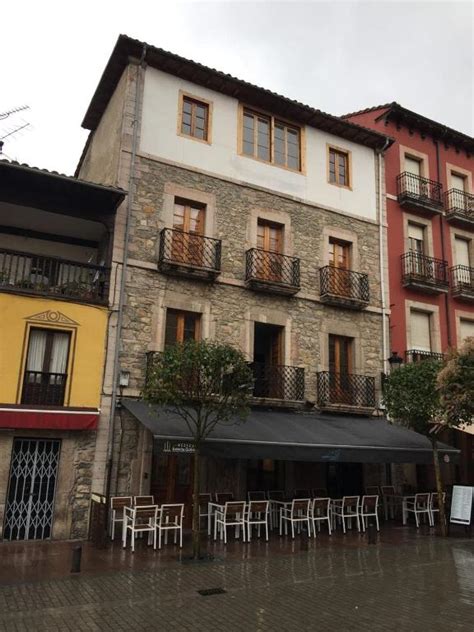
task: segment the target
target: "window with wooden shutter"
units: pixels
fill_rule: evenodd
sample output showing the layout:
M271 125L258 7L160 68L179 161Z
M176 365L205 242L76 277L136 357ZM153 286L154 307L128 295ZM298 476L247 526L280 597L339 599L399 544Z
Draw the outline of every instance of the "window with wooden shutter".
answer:
M411 331L410 335L411 341L411 348L414 349L424 351L432 351L431 336L431 316L429 313L413 310L410 313L410 327Z
M413 158L409 156L405 156L405 171L412 174L418 176L422 175L421 163L422 164L420 160Z
M451 172L451 188L452 188L465 192L467 187L466 188L467 178L464 176L462 176L458 174Z
M474 320L462 319L460 319L460 334L461 340L463 340L469 337L474 337Z
M173 346L173 344L185 342L187 340L200 340L200 314L178 310L168 309L166 313L165 342L165 347Z
M459 265L470 267L470 240L464 238L456 237L455 240L455 254L456 264Z
M423 226L409 222L408 225L408 230L409 250L416 253L420 254L424 254L425 248L424 241L425 243L425 230L424 226Z

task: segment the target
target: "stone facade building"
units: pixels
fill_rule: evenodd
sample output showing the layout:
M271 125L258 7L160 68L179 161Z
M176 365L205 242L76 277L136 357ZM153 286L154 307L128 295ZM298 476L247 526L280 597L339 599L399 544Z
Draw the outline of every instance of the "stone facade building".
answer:
M307 415L309 425L319 418L354 424L380 414L380 379L388 353L388 320L384 170L384 152L392 141L384 135L337 118L157 48L120 35L82 123L91 133L77 169L79 177L129 189L128 206L120 208L115 229L113 260L117 270L117 294L123 289L123 304L111 320L94 479L95 490L121 494L153 492L159 499L190 500L190 456L164 453L150 431L129 411L133 400L139 397L144 383L147 355L189 336L229 342L242 350L253 365L255 379L254 406L288 415ZM334 491L349 491L386 478L385 459L371 459L372 465L339 462L325 463L323 458L308 462L246 457L244 452L237 458L209 457L204 466L203 489L232 490L236 495L257 488L331 487Z

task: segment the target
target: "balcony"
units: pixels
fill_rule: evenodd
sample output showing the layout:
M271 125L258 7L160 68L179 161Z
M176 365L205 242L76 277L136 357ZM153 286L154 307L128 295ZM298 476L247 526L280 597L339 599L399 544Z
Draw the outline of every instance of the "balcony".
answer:
M462 265L458 265L450 268L451 286L451 291L454 298L468 302L474 302L474 268Z
M22 404L56 406L63 406L67 379L67 374L32 371L25 371L21 402Z
M447 221L456 226L474 229L474 195L465 192L459 189L450 189L445 194L445 209Z
M288 295L295 295L300 289L300 262L299 258L285 255L274 252L254 248L246 251L246 285L252 289L259 291Z
M26 294L45 295L50 297L102 304L107 303L108 277L108 270L104 267L91 264L77 262L56 257L37 255L5 249L0 249L0 290Z
M375 386L375 378L368 376L356 374L350 374L330 372L319 372L317 375L318 405L321 410L358 413L363 414L371 414L376 405Z
M254 384L253 397L261 399L272 399L284 401L300 402L304 400L305 377L304 368L292 366L274 365L269 365L261 363L251 363L251 367L254 377Z
M399 204L404 208L430 216L443 212L442 187L441 183L407 172L403 172L397 176L397 195Z
M355 309L362 309L368 305L370 297L368 275L332 266L320 267L320 295L321 301L327 304Z
M189 233L174 229L166 228L161 231L160 236L158 265L161 272L203 280L212 281L221 273L221 240Z
M403 286L413 290L431 294L440 294L448 291L448 270L447 261L426 256L416 252L409 252L401 255L402 267L402 278Z
M428 360L433 360L440 361L444 360L444 354L436 352L416 349L410 349L405 352L405 359L406 363L415 363Z

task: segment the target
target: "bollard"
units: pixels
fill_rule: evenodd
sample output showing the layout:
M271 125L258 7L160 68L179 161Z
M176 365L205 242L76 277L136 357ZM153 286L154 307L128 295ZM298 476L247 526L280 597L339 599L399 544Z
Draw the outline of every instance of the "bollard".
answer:
M377 533L373 521L370 520L367 527L368 541L369 544L376 544L376 537Z
M81 545L73 546L72 553L71 573L77 573L81 572L81 563L82 551L82 547Z

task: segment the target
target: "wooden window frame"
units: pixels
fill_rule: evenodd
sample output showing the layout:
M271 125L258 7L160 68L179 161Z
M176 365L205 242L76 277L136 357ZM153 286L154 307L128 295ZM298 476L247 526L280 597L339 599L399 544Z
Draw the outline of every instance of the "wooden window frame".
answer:
M171 308L167 308L165 317L164 334L165 335L164 342L166 348L166 334L168 313L172 312L176 314L177 318L176 337L174 344L178 344L184 342L184 320L187 315L193 315L195 318L195 336L194 341L201 341L202 315L201 313L178 309Z
M244 103L239 103L237 137L237 151L238 155L260 162L264 164L271 165L298 174L306 175L306 150L305 127L297 124L282 117L277 116L265 110L247 105ZM244 153L243 148L243 129L244 115L245 109L257 116L268 118L270 122L270 160L265 160L255 155ZM274 143L275 123L280 124L298 131L299 133L299 169L292 168L275 162L274 157Z
M32 330L41 330L54 333L69 333L69 343L67 363L66 364L67 378L65 390L63 407L68 406L70 401L71 391L74 375L74 362L76 351L76 329L73 327L62 327L56 323L50 326L41 322L35 322L33 321L26 324L22 348L22 359L18 378L16 398L17 404L21 404L23 388L23 384L27 363L30 338Z
M352 160L352 152L348 149L326 143L326 155L327 177L327 182L332 185L349 190L353 190ZM338 154L342 154L346 156L347 160L347 174L348 184L341 184L338 182L332 182L330 179L330 154L332 150Z
M178 114L177 127L177 134L182 137L203 143L208 145L212 145L212 124L213 102L202 97L180 90L179 93ZM207 107L207 136L205 140L192 135L183 133L182 129L183 107L185 98L187 99Z

